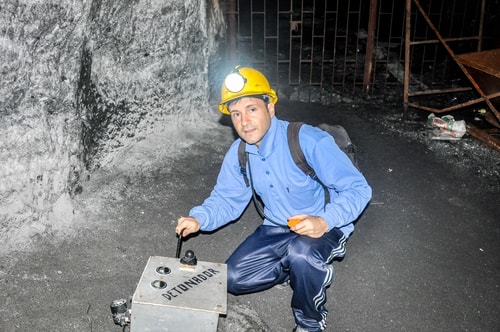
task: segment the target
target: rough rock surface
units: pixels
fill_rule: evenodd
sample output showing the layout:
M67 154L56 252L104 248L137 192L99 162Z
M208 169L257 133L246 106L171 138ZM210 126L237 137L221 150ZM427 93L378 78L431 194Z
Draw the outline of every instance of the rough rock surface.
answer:
M126 1L95 0L91 1L15 1L7 0L0 5L0 50L1 68L0 93L0 233L0 240L16 247L34 236L59 230L74 222L72 196L80 191L91 170L104 164L112 163L116 155L132 144L162 129L167 121L177 121L172 113L186 121L206 112L209 95L208 73L222 32L222 14L216 1Z

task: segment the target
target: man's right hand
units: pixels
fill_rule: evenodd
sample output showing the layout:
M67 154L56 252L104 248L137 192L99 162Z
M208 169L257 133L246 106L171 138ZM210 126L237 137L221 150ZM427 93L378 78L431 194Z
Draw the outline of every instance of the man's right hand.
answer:
M200 223L197 219L193 217L188 216L186 217L180 217L178 220L178 224L176 228L176 233L183 237L185 237L190 234L198 232L200 228Z

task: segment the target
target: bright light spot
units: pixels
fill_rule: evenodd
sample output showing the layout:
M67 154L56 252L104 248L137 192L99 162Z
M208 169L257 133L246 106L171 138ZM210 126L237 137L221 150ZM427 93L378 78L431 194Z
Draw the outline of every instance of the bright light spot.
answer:
M230 73L226 78L224 83L227 89L231 92L235 93L241 91L243 88L245 83L245 79L238 73Z

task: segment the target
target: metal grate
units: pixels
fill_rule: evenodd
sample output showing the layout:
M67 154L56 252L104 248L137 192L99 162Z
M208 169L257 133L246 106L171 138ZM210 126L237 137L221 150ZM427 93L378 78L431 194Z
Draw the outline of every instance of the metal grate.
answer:
M228 24L229 49L228 63L253 66L263 71L273 84L286 94L300 100L328 102L338 94L356 94L363 93L386 97L394 96L401 100L404 76L405 46L405 1L397 0L228 0L224 2ZM427 2L435 21L457 40L471 33L477 23L478 1L468 0L432 0ZM450 77L455 77L452 61L446 59L446 52L439 50L436 44L427 43L421 51L414 50L411 56L411 70L418 82L440 82L451 85ZM493 40L497 36L495 24L498 20L494 14L499 6L494 0L486 0L491 18L485 20L483 39ZM415 16L411 21L412 40L427 40L430 33L426 24ZM373 14L374 21L369 20Z

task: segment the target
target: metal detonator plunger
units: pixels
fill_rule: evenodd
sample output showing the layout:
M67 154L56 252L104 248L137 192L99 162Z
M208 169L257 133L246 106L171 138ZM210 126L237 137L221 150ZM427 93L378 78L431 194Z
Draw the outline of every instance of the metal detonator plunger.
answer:
M181 230L181 234L178 234L178 238L176 252L175 258L180 258L180 254L182 243L182 232Z

